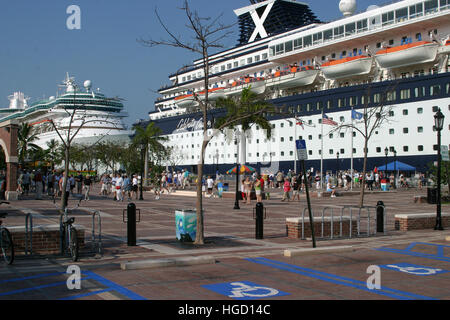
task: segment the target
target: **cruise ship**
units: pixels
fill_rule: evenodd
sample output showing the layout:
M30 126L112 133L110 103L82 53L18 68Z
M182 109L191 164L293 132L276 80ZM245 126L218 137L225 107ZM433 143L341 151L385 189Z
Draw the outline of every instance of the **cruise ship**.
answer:
M238 144L228 133L213 137L206 150L205 173L225 172L238 161L263 171L268 168L272 171L294 169L299 170L295 141L301 139L306 141L308 159L305 164L316 173L323 166L322 172L349 169L352 161L355 170L362 171L364 139L358 132L350 130L335 131L335 126L322 124L323 114L339 125L354 123L362 129L362 125L356 120L352 120L352 111L361 112L365 106L372 110L382 102L389 110L387 121L375 131L368 144L368 170L395 160L407 163L423 173L437 157L437 137L434 127L434 116L439 108L445 116L442 145L450 144L450 80L449 65L450 43L450 0L410 0L396 1L383 5L373 5L356 14L356 0L342 0L338 5L344 17L332 22L321 22L306 3L289 0L253 1L248 5L235 11L240 27L240 36L237 46L210 55L209 100L214 101L220 97L237 96L245 86L282 110L284 114L267 116L273 128L272 138L267 139L264 132L255 124ZM175 148L170 162L194 172L200 159L203 126L201 112L193 96L194 92L201 98L205 91L202 61L201 57L190 65L169 75L170 84L161 87L154 111L149 112L149 120L142 123L154 122L168 139L166 145ZM214 119L224 114L224 110L214 108L209 112L208 129L213 128Z
M9 96L10 104L9 108L0 109L0 121L5 121L13 119L29 123L33 128L33 132L38 134L38 138L34 143L44 149L48 148L47 143L53 139L61 144L59 137L50 121L53 120L56 126L63 137L67 137L71 119L71 115L76 112L71 125L71 136L81 127L72 142L86 145L106 141L114 141L127 142L132 132L127 129L123 121L128 115L120 98L108 98L97 89L97 91L92 90L92 83L89 79L84 82L84 90L78 88L74 78L67 75L61 86L62 93L28 105L28 99L21 91Z

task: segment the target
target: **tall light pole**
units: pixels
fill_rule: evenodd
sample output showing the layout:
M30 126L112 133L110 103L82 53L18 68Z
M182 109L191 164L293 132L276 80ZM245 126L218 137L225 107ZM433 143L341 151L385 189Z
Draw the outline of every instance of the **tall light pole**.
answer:
M340 155L338 151L336 155L337 157L337 163L336 176L337 178L339 171L339 155Z
M219 152L217 148L216 150L216 155L215 153L216 163L216 179L217 177L218 171L219 171L218 167L219 157Z
M394 189L396 189L396 163L397 152L394 148L393 152L394 154Z
M143 190L144 170L144 160L145 148L145 144L141 144L141 171L140 188L140 194L139 199L140 201L144 200L143 197Z
M385 153L385 180L387 176L387 171L388 157L389 149L386 147L384 151Z
M239 141L238 132L235 132L236 153L236 190L235 199L234 210L238 210L240 209L239 204L239 168Z
M441 210L441 132L443 128L444 120L444 116L439 108L434 116L435 122L435 129L437 132L437 139L438 159L437 182L437 207L436 224L433 230L444 230L442 225Z

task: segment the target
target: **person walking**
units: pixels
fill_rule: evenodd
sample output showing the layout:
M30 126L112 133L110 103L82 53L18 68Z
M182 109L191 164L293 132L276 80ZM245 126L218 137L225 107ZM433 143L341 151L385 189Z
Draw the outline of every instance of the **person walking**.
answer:
M301 183L299 182L299 178L295 176L293 176L292 180L293 196L292 200L294 201L297 196L298 201L300 201L300 191Z
M208 176L206 183L207 184L208 194L210 198L212 197L212 193L214 185L214 180L210 177L212 176Z
M80 171L78 171L77 176L76 175L75 180L77 188L77 192L78 194L82 194L83 188L83 176Z
M262 201L262 192L263 184L261 182L261 178L258 176L255 181L254 186L256 197L256 199L257 203L263 202Z
M26 195L28 195L30 190L30 186L31 180L30 175L26 169L23 176L23 189Z
M251 196L252 186L252 182L251 182L249 177L247 177L244 182L244 189L246 194L247 202L245 203L250 204L251 204Z
M36 174L34 176L34 180L36 188L36 200L42 200L42 196L43 184L42 185L43 178L41 173L40 170L37 170Z
M132 179L131 194L131 198L135 198L137 201L138 197L138 183L137 174L134 174ZM155 185L154 186L155 188Z
M91 179L90 175L87 175L85 179L83 179L83 189L85 192L85 201L89 201L90 200L89 195L92 183L92 179Z
M287 199L289 203L290 199L291 184L288 178L285 178L283 186L283 191L284 191L282 200L280 201L285 201Z
M124 180L121 175L118 175L118 177L115 184L116 193L116 197L117 201L122 201L123 203L123 196L122 192L123 190L123 186Z

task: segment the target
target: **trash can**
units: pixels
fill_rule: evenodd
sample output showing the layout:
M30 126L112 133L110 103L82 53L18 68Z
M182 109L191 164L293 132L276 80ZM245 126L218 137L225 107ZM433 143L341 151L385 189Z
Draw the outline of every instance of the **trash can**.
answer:
M196 237L197 219L196 210L183 210L177 209L175 211L176 233L176 237L178 241L185 242L193 242Z
M428 204L437 204L437 188L427 188L427 200Z

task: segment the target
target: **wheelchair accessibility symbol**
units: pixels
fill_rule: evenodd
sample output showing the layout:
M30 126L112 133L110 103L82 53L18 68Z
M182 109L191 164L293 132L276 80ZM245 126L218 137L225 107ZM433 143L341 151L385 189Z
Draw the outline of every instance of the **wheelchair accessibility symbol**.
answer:
M401 264L396 264L380 265L381 268L389 269L415 275L424 276L436 275L437 274L449 272L449 271L441 269L423 266L416 265L405 263L399 263Z
M289 295L289 293L283 292L276 289L246 281L242 281L238 282L224 283L220 284L204 285L202 287L216 292L231 298L238 300L246 300L259 299L270 298L274 297L279 296Z
M251 286L241 282L234 282L229 284L235 288L231 292L232 294L228 296L231 298L254 297L252 298L265 298L275 296L280 292L275 289L266 287L256 286Z

